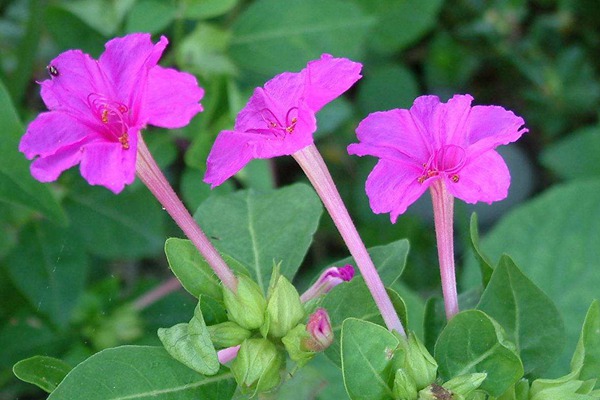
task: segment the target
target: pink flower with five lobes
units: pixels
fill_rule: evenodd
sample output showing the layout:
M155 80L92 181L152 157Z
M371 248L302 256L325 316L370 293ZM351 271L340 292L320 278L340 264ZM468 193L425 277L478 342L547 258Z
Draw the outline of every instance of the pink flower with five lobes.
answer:
M353 155L378 157L379 161L367 179L366 190L372 210L376 213L390 213L393 222L436 181L442 180L450 194L468 203L485 202L489 203L503 199L507 196L510 179L509 171L503 159L494 149L498 146L514 142L527 132L522 118L499 106L470 106L473 99L470 95L455 95L446 103L442 103L437 96L420 96L410 109L397 109L369 114L359 125L356 131L360 143L348 145L348 152Z
M320 59L311 61L299 73L287 72L277 75L262 87L256 88L248 103L238 114L233 130L225 130L220 132L207 159L207 169L204 181L214 187L218 186L239 171L252 159L262 159L293 154L313 143L313 134L317 128L315 114L325 105L338 97L352 86L361 76L362 65L344 58L335 58L328 54L323 54Z
M193 75L156 65L169 41L163 36L156 45L152 43L150 34L136 33L107 41L104 53L96 60L79 50L68 50L52 60L48 67L50 78L41 82L41 96L49 111L42 113L30 123L18 149L29 159L33 159L30 172L38 181L47 182L56 180L63 171L79 163L82 176L92 185L103 185L117 194L135 180L138 134L147 124L167 128L178 128L187 125L193 116L203 110L199 102L205 93Z

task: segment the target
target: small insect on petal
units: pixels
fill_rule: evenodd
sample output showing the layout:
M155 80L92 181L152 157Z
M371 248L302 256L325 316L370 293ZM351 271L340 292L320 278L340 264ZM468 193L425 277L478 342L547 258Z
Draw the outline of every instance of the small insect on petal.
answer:
M57 68L56 67L52 65L48 65L46 68L51 77L57 77L59 76L59 72Z

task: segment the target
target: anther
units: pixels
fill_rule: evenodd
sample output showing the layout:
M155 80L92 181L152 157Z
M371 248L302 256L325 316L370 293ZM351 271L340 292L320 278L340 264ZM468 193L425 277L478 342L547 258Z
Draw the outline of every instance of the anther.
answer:
M450 178L453 183L458 183L460 178L458 174L455 174L450 177L452 178Z

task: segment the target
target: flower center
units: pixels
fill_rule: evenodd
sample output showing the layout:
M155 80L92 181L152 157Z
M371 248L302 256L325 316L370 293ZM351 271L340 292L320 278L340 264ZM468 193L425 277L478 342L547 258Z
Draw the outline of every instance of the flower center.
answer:
M417 179L419 183L424 183L427 179L440 176L442 174L448 177L452 182L456 183L459 181L460 177L458 173L465 163L466 153L462 147L454 145L446 145L433 152L427 163L423 163L423 172Z
M117 140L126 151L130 147L129 142L127 118L127 114L129 111L128 107L122 103L110 100L104 96L94 93L93 93L88 96L88 104L93 113L106 128L106 131L110 137Z
M298 120L298 107L292 107L286 112L285 120L281 121L269 108L262 109L260 113L263 120L267 124L267 129L274 133L276 137L277 136L293 133Z

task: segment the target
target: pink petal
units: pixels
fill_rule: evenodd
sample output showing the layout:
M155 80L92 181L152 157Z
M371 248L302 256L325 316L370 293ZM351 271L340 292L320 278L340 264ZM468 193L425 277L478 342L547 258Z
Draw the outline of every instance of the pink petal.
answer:
M101 93L105 95L111 95L112 90L108 85L97 62L88 55L78 50L69 50L61 54L50 62L49 66L56 70L59 74L41 82L41 95L47 107L52 111L64 111L75 115L79 118L94 122L94 118L90 110L88 98L91 93Z
M48 156L58 152L62 148L81 141L89 135L93 135L93 130L70 115L63 112L56 111L40 113L37 118L30 123L25 134L21 139L19 146L19 151L23 152L29 160L37 156Z
M357 81L363 76L360 73L362 68L362 64L351 61L345 58L334 58L328 54L323 54L320 59L309 62L305 70L303 70L305 77L305 99L309 107L316 113L325 105L341 95L346 91Z
M396 159L406 161L412 161L420 165L428 161L431 153L430 148L430 137L426 132L422 132L408 110L400 109L389 110L391 111L377 112L368 115L359 125L356 130L357 136L361 143L351 144L348 148L348 153L361 156L368 155L390 159Z
M82 144L76 143L71 145L61 147L58 151L51 155L35 159L30 166L30 170L33 177L39 181L44 182L51 182L56 180L62 172L70 168L80 162L82 156L81 145Z
M217 137L209 154L207 160L207 168L203 182L210 183L212 188L218 186L241 170L253 157L254 151L252 141L254 135L231 131L221 131Z
M110 40L105 46L106 50L99 58L99 64L102 70L106 75L110 85L114 88L115 97L110 95L111 99L120 101L128 106L133 114L133 121L140 119L138 114L142 108L141 102L144 95L148 77L148 71L156 65L168 43L167 39L163 35L156 45L152 43L150 34L137 33Z
M204 90L198 86L196 78L192 75L184 72L180 72L173 69L156 66L149 71L147 94L146 101L144 107L144 114L148 116L142 119L147 120L149 124L166 128L179 128L187 125L190 121L197 113L202 111L202 107L199 103L204 94Z
M428 143L430 149L435 149L439 148L444 144L444 138L442 138L440 134L442 126L442 122L441 120L444 116L444 108L438 97L429 95L430 96L421 96L416 99L409 111L416 127L423 137L423 142Z
M455 145L463 148L467 148L469 144L468 139L467 123L472 109L471 104L474 98L469 95L454 95L447 103L440 105L444 111L440 134L442 141L445 145Z
M460 179L456 184L447 178L446 185L452 195L468 203L475 203L481 201L489 203L503 199L507 196L510 183L510 174L507 166L502 157L495 150L490 150L480 155L473 159L468 159L465 165L458 174Z
M124 186L132 183L135 178L135 153L137 146L135 139L136 135L131 135L129 149L124 149L120 143L100 142L92 143L84 147L80 168L82 176L92 185L102 185L117 194L123 190Z
M374 213L385 213L390 212L391 222L395 223L399 215L405 212L407 208L425 192L429 185L427 182L420 185L417 180L421 171L413 166L412 164L390 161L382 159L376 165L367 178L366 186L366 190L370 203L371 208Z

